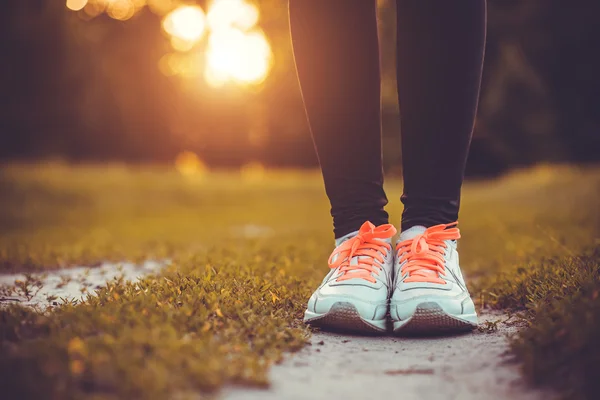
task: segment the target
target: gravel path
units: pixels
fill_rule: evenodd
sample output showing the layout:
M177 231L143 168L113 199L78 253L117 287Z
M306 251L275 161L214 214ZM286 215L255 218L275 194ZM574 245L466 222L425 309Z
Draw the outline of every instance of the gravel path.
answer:
M551 393L528 388L521 380L518 366L510 362L506 336L516 332L516 328L510 324L498 323L498 330L492 333L475 332L459 336L436 338L359 337L318 332L311 337L311 344L295 355L291 355L282 363L273 367L271 371L272 387L268 390L229 388L222 394L226 400L279 399L399 399L403 400L422 399L482 399L545 400L553 397ZM480 318L480 322L486 321L507 320L503 315L485 314Z

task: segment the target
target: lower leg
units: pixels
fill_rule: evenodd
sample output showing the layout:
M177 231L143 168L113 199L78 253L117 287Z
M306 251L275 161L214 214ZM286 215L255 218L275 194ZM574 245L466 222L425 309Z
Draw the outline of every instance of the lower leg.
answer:
M476 113L481 77L485 41L486 9L485 0L397 0L398 31L397 36L397 79L402 128L402 152L404 181L402 231L416 225L430 226L457 221L462 181Z
M337 238L359 229L360 225L368 220L377 225L387 223L388 216L384 209L387 199L383 189L383 180L381 150L380 101L380 73L375 0L366 1L330 0L290 0L290 24L296 65L305 107L324 178L326 191L331 203L331 211L334 221L334 232Z

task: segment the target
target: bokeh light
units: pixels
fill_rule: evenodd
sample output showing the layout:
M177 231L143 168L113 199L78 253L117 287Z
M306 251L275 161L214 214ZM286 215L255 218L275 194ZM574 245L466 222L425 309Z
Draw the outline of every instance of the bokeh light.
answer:
M179 5L179 0L146 0L148 7L150 11L157 15L161 16L165 15L174 9Z
M85 14L89 17L92 18L96 17L101 14L106 10L106 5L104 1L102 0L90 0L87 4L84 9Z
M163 56L159 62L159 70L166 76L174 76L178 75L184 77L192 78L198 76L201 72L202 59L200 54L190 53L168 53Z
M177 170L181 175L192 178L200 178L204 176L208 173L208 169L205 163L194 153L190 151L183 151L176 156L175 162L175 166Z
M177 51L182 52L187 52L193 49L196 43L194 41L190 41L174 36L173 35L170 39L170 43L172 48Z
M180 6L165 16L162 25L164 30L178 43L180 48L184 48L185 44L190 45L186 51L192 48L194 44L200 41L203 35L205 28L205 15L202 9L198 6Z
M206 14L200 6L194 5L179 4L179 0L66 0L67 8L76 11L83 10L81 16L85 19L91 19L103 13L116 20L125 21L131 18L146 5L153 12L162 16L162 28L167 35L172 49L186 57L179 57L174 53L167 54L157 63L160 70L165 76L179 76L188 78L203 76L209 86L220 87L230 82L242 85L259 85L265 80L271 69L273 56L270 44L263 31L257 26L260 16L259 8L248 0L214 0L210 2Z
M245 85L262 83L268 75L272 62L272 54L270 44L262 31L255 27L259 19L259 9L245 0L215 0L210 5L206 16L198 6L181 6L170 12L163 20L163 30L169 34L172 48L179 52L190 52L201 41L205 28L208 32L208 39L204 48L205 62L196 65L204 64L204 79L211 87L219 87L231 82ZM196 75L190 72L188 63L172 56L159 62L159 67L166 76L181 75L190 77Z
M88 1L89 0L67 0L66 3L67 8L71 9L69 10L77 11L81 10L87 5Z
M234 28L213 33L210 37L206 55L206 64L207 72L205 76L209 85L218 86L229 79L241 83L260 83L265 79L269 71L271 59L271 50L268 42L263 33L257 31L246 33Z
M125 21L131 18L135 14L136 8L132 0L105 0L107 3L107 13L111 18L122 21Z
M255 5L248 3L244 0L214 0L207 14L207 20L209 28L214 32L225 29L236 28L242 30L248 30L255 26L259 19L259 10Z
M105 12L110 17L117 20L125 21L133 17L141 9L146 6L146 0L67 0L67 7L72 10L75 11L83 10L85 15L90 18L93 18Z

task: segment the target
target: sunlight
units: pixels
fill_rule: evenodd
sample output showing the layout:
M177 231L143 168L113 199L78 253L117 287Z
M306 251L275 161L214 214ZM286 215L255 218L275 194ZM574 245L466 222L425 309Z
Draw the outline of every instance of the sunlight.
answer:
M169 34L172 48L180 52L190 52L202 39L204 31L208 30L208 39L206 43L205 53L204 79L211 87L219 87L231 82L242 84L259 84L264 81L270 70L272 54L268 40L262 31L254 28L259 19L259 9L254 5L249 3L245 0L216 0L211 3L206 15L199 6L181 6L170 13L163 19L163 29ZM174 74L183 75L180 68L165 68L164 60L161 68L168 75ZM189 69L185 75L191 76Z
M259 8L249 0L214 0L208 3L207 13L199 5L177 5L178 0L66 0L67 8L74 11L83 11L88 18L93 18L105 12L112 20L127 21L147 5L151 11L162 16L162 28L167 35L171 48L182 55L190 55L190 57L177 57L173 54L168 54L159 60L158 65L164 75L171 76L191 77L202 75L209 86L220 87L228 83L234 83L242 85L258 85L265 81L271 69L273 56L270 44L264 32L257 26L260 16Z
M174 42L179 43L180 48L183 47L182 43L186 43L191 46L186 50L189 50L195 44L201 40L205 29L205 15L202 9L198 6L180 6L165 16L162 24L163 28L172 38L176 38Z
M212 3L207 15L207 21L209 26L212 31L218 31L224 29L237 28L241 30L249 30L257 24L259 17L259 10L255 5L247 3L245 0L216 0Z
M220 86L220 84L215 85L214 77L218 77L218 81L222 83L228 80L235 81L239 83L261 83L267 77L271 63L271 51L268 41L262 32L245 33L237 29L228 29L211 34L206 55L206 71L207 82L213 86Z

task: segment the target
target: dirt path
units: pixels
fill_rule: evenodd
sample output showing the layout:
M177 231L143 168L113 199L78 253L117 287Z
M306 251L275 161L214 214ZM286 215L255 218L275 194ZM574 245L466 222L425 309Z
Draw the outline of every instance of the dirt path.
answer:
M311 344L296 354L288 355L284 361L271 369L271 388L267 390L240 388L226 388L221 395L227 400L292 399L403 399L478 399L545 400L553 397L551 393L528 388L521 380L518 366L509 361L507 336L516 333L516 328L512 324L500 322L495 332L489 333L475 332L459 336L436 338L360 337L318 332L311 337ZM53 271L44 276L36 275L37 281L31 286L36 293L28 299L21 294L0 295L0 303L18 302L23 305L47 307L56 301L48 298L78 299L116 277L122 276L125 280L135 280L139 277L158 272L165 263L147 262L141 265L124 263L119 266L107 263L97 268L76 268ZM26 280L23 274L0 275L0 285L13 285L16 280ZM487 314L480 317L480 322L507 320L506 316L499 314Z
M551 393L530 389L522 382L518 368L506 353L508 349L506 336L515 332L516 328L500 323L496 332L490 333L475 332L471 334L442 338L412 338L343 336L329 333L315 333L311 339L311 345L294 355L289 356L282 364L274 366L271 371L272 387L268 390L250 390L242 388L231 388L225 391L223 396L226 400L279 399L398 399L406 400L419 399L485 399L538 400L553 398ZM482 321L506 320L505 316L488 314L481 317Z

